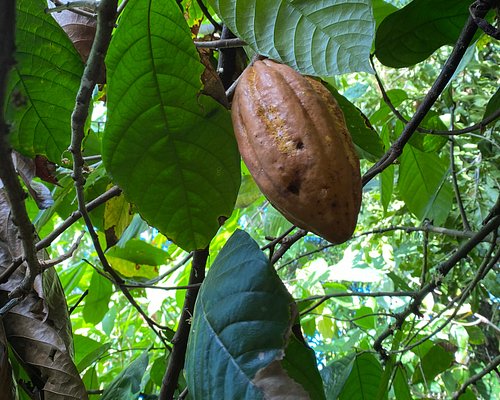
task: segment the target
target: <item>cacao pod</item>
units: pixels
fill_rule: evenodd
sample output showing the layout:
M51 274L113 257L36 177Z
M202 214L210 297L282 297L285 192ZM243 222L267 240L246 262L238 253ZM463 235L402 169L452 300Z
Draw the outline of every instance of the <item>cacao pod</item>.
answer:
M249 170L264 195L288 220L299 227L315 233L333 243L342 243L350 238L355 228L360 207L362 189L359 162L341 110L330 92L320 83L311 78L304 77L290 67L268 60L257 61L243 73L235 91L232 107L233 124L241 155Z

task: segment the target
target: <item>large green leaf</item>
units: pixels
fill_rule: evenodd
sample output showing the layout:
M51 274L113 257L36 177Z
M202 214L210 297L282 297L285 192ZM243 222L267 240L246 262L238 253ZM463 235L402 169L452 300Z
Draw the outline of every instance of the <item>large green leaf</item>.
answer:
M436 153L425 153L409 145L404 148L403 154L400 159L401 162L399 174L398 187L401 197L405 202L409 210L413 213L420 219L428 218L438 225L442 224L446 219L451 209L453 197L451 185L448 179L449 167L448 162L442 159Z
M220 252L211 267L201 289L196 302L187 351L186 366L186 374L190 397L194 399L264 399L264 392L260 389L263 375L270 379L268 368L280 368L279 360L283 358L287 340L294 318L291 312L293 300L267 259L256 243L247 233L238 230L234 233ZM282 376L274 382L299 391L304 390L281 370ZM303 364L303 368L311 368L311 365Z
M339 397L339 400L371 400L377 398L379 386L382 376L382 368L378 359L373 354L367 353L362 353L357 355L350 374Z
M103 160L114 181L119 184L128 199L135 204L143 217L182 248L189 250L206 247L222 221L231 214L236 198L240 181L240 162L228 112L211 98L200 94L202 87L200 77L204 69L191 39L189 29L175 1L147 0L129 3L122 15L107 56L108 86L108 118L103 143Z
M387 16L378 27L375 39L375 53L380 62L384 65L397 68L410 66L418 63L426 59L437 49L444 45L451 45L455 43L463 26L469 15L468 7L472 4L470 0L414 0L405 7Z
M370 0L325 0L320 2L305 0L208 0L222 19L235 34L245 40L257 53L286 64L305 74L320 76L329 76L357 71L372 72L368 60L374 33L374 22Z
M454 354L446 350L440 345L436 344L429 350L421 360L420 367L415 369L412 379L412 383L424 382L424 381L428 382L433 380L436 376L450 367L454 359Z
M73 45L54 19L44 11L48 4L43 0L17 1L16 64L11 72L7 90L6 107L6 118L12 125L11 143L14 148L24 154L31 156L38 154L46 155L51 161L60 164L62 156L70 144L71 126L71 116L83 69L82 63Z

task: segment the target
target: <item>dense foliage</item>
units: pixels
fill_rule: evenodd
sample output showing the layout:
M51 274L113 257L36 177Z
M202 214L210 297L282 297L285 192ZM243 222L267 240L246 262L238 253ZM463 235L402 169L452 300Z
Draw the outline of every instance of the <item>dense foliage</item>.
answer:
M386 1L381 0L269 1L239 0L167 0L101 1L96 9L79 6L52 16L44 0L10 0L0 21L0 399L277 399L286 395L299 399L494 399L499 389L499 227L500 221L499 185L500 47L498 40L498 0ZM230 103L239 74L259 55L287 64L301 73L319 77L339 102L361 162L364 184L361 211L353 238L338 246L292 225L265 199L241 160L231 127ZM68 7L56 0L49 7ZM92 51L78 46L93 42Z

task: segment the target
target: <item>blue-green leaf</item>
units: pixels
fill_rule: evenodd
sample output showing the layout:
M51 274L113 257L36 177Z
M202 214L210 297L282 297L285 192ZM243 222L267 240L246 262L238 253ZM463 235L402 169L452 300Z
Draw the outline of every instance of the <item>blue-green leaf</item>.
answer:
M326 0L320 1L294 0L208 0L222 19L235 34L245 40L257 53L286 64L304 74L320 76L329 76L357 71L372 71L368 60L374 34L374 22L371 5L368 0Z
M148 352L144 351L139 357L134 360L131 364L121 371L119 375L112 381L104 391L101 400L136 400L141 388L141 381L148 365Z
M68 37L51 16L44 11L48 4L43 0L17 1L16 64L11 72L7 90L5 116L11 125L11 134L10 139L13 147L25 155L32 156L37 154L46 155L49 160L61 164L61 159L70 144L71 128L71 116L80 82L83 66L79 56Z
M206 247L218 229L221 222L232 213L240 182L240 161L228 111L211 98L200 94L202 87L200 77L204 69L192 41L190 31L175 0L147 0L129 3L121 17L107 56L108 86L108 117L103 143L103 160L114 181L122 188L128 200L136 205L143 218L184 249L189 250Z
M243 231L236 231L219 253L208 273L197 299L189 339L186 362L186 373L189 392L192 399L263 399L265 390L260 389L263 375L270 379L270 368L281 370L282 376L278 380L286 379L286 386L304 392L302 388L285 373L278 362L283 358L293 319L291 312L293 300L267 259L253 239ZM303 368L312 368L305 364ZM272 380L276 379L274 373Z

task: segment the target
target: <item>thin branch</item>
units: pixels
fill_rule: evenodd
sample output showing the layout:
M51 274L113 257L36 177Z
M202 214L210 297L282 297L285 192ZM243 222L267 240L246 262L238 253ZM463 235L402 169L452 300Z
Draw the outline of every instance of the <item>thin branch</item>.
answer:
M119 16L121 14L128 3L129 0L123 0L118 7L117 12L117 16Z
M326 301L332 298L351 297L415 297L419 292L410 292L406 291L404 292L354 292L336 293L325 295L312 296L302 299L296 299L296 303L305 301L320 300L299 314L302 316L310 312L322 304Z
M426 232L462 238L471 238L475 236L477 232L467 231L463 231L435 226L431 224L425 224L419 227L399 226L392 226L384 228L378 228L360 233L348 240L354 240L368 235L377 234L381 234L393 231L401 230L407 233L418 232ZM303 253L295 258L280 265L280 269L300 259L317 253L336 245L333 244L326 244L308 252ZM487 236L483 241L486 242L491 242L492 238ZM500 239L498 238L494 241L498 244L500 244Z
M144 284L125 284L122 286L132 289L146 289L144 288L162 290L166 291L177 290L187 290L195 288L199 288L202 284L195 284L179 286L173 286L167 287L163 286L159 286Z
M78 299L74 305L69 309L68 313L69 313L70 316L74 311L88 294L89 292L89 290L87 288Z
M222 39L210 41L195 41L194 43L197 48L223 49L233 48L237 48L241 47L246 46L246 42L238 38L231 38L229 39Z
M436 130L418 126L415 130L419 133L446 136L452 136L466 134L476 131L482 131L485 127L499 118L500 118L500 109L497 109L486 117L481 121L468 127L462 129ZM393 104L387 93L373 61L373 54L370 58L370 62L374 71L374 75L385 103L393 113L397 119L406 124L409 122L399 111ZM485 139L484 137L480 136L478 137Z
M36 247L37 251L38 251L51 245L54 240L68 229L72 225L82 217L82 213L78 210L74 212L64 221L48 235L40 241L36 243ZM118 186L114 186L96 198L85 205L85 209L89 212L113 198L120 195L122 192Z
M197 2L201 10L204 15L214 27L215 31L222 31L222 26L218 23L217 23L209 12L202 0L197 0Z
M472 4L469 8L469 12L474 21L481 30L486 34L500 41L500 30L492 25L476 12L477 9L481 10L486 9L487 12L490 7L489 3L493 4L496 8L500 8L499 0L490 0L488 3L486 0L482 0Z
M119 287L127 299L141 315L152 329L164 343L167 348L168 346L160 332L155 329L169 329L153 321L143 310L128 290L123 286L124 281L110 265L107 260L86 208L84 192L85 179L83 173L84 162L82 152L82 144L84 136L84 126L89 114L89 108L93 90L96 84L110 42L116 16L117 0L102 0L99 5L96 35L85 67L72 116L72 136L70 150L73 156L73 178L77 195L78 207L87 227L99 259L105 272L111 277L115 285Z
M44 271L70 258L71 258L79 246L80 243L85 233L84 231L83 231L70 248L67 252L53 259L41 261L40 264L42 268L42 271Z
M425 297L440 285L445 277L458 262L467 256L469 252L481 242L488 235L498 229L500 222L500 216L497 214L478 232L469 240L460 247L449 259L438 266L436 272L436 278L419 291L410 304L400 313L396 315L396 323L388 328L379 335L373 346L376 351L380 353L383 358L386 358L388 353L382 346L383 341L392 334L395 330L400 329L408 316L412 314L420 315L419 309L421 304Z
M23 257L26 261L28 266L27 273L21 284L10 293L10 297L17 297L30 290L35 278L41 271L34 244L36 237L34 227L29 218L25 204L26 195L19 181L12 159L12 149L8 138L10 129L5 120L4 109L5 109L6 87L10 70L15 64L14 54L15 50L15 26L16 14L15 1L9 0L4 2L3 8L0 14L0 178L3 183L9 204L13 223L17 226L23 250Z
M269 240L271 240L270 243L267 244L262 247L261 246L261 250L264 250L273 248L278 244L296 228L297 227L293 226L288 229L281 235L276 238L272 239Z
M471 229L465 210L461 196L457 178L457 174L456 169L454 157L454 141L450 139L450 166L452 181L458 208L461 216L462 221L465 231L471 231Z
M80 8L73 8L67 7L66 9L69 11L82 16L93 19L96 19L96 14L92 13L93 12L86 11ZM51 2L57 7L53 8L46 8L45 10L47 13L52 12L57 12L62 11L62 9L58 10L54 9L65 5L65 3L59 0L51 0ZM51 10L55 10L55 11L49 11Z
M404 147L414 133L446 86L456 70L468 47L472 40L477 29L477 26L472 18L473 17L469 17L448 59L442 69L438 77L428 92L411 119L405 126L399 138L393 144L386 154L369 170L364 175L362 180L364 186L376 176L394 162L402 153ZM480 9L476 15L483 18L488 10Z
M197 296L199 291L199 287L194 287L187 290L184 305L180 319L178 328L172 340L173 348L169 359L169 363L163 379L160 393L159 400L173 400L178 384L179 375L184 366L187 345L192 317ZM209 254L208 249L195 250L189 280L189 285L201 284L205 277L205 271L207 259Z
M292 246L294 244L302 238L308 234L307 230L299 229L296 233L290 236L286 237L282 240L279 248L272 255L270 259L271 264L273 265L279 261L284 255Z
M452 400L458 400L462 394L464 394L469 386L477 382L485 376L497 368L500 364L500 355L492 360L482 371L474 375L466 381L456 393L454 393Z

